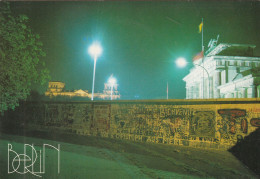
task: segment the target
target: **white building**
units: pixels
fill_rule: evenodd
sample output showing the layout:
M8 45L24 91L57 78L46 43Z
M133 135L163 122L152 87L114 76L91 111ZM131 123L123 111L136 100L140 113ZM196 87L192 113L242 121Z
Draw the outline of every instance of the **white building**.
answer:
M71 91L66 91L65 88L65 83L57 81L50 81L48 87L47 91L45 92L45 96L54 97L58 96L77 97L85 97L90 99L92 95L87 91L89 90L82 90L82 89ZM112 93L112 98L113 100L120 99L121 96L120 95L118 89L118 84L113 84L113 86L110 86L112 85L108 83L104 83L104 88L103 93L94 93L94 99L99 99L110 100L111 98L111 91ZM112 91L111 89L112 87Z
M205 53L204 58L197 59L193 61L194 67L191 69L189 74L182 79L186 82L186 99L195 99L218 98L252 98L260 96L260 57L254 57L253 55L254 45L229 44L223 43L216 45L216 43L210 43L210 49Z
M103 95L103 99L110 99L111 95L111 91L112 93L112 98L115 99L120 99L120 95L118 90L117 90L118 88L118 84L114 84L112 85L108 83L105 83L104 86Z

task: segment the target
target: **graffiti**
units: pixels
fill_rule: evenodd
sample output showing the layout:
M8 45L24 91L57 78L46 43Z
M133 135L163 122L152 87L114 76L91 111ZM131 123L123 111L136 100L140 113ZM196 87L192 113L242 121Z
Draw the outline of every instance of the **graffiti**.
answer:
M196 111L192 117L190 121L190 135L201 137L214 137L215 133L215 112L211 111Z
M255 108L251 109L252 112L256 113L260 113L260 108Z
M244 117L246 114L246 110L242 109L219 109L218 112L220 115L227 115L233 118L240 117Z
M96 130L97 132L108 131L110 128L110 111L111 105L95 105L94 112L94 120L92 122L92 130Z
M160 109L160 113L166 117L164 118L172 118L174 116L192 116L193 114L193 110L192 110L188 108L171 108L170 106L170 108L166 106L162 106L164 107Z
M229 132L230 134L234 134L238 131L237 130L236 124L240 124L241 126L242 131L245 133L247 132L247 122L243 120L245 119L243 117L247 116L246 115L246 110L242 109L222 109L218 110L218 112L221 116L222 118L222 126L220 130L224 138L228 138L228 136L227 132Z
M47 106L46 110L46 114L45 125L52 125L56 126L59 125L57 126L61 125L59 124L57 119L58 119L59 116L58 105L50 105L48 106Z
M241 122L241 129L243 133L247 133L248 125L248 123L246 119L242 119Z
M82 116L83 118L83 122L88 123L91 121L92 117L92 112L93 114L92 110L93 110L92 106L88 105L83 108L83 112Z
M61 106L62 118L63 119L61 123L63 126L67 126L72 124L74 120L73 117L73 115L75 111L76 106L74 105L70 105L71 104L67 105L63 105Z
M260 126L259 109L256 105L225 104L224 106L233 108L215 109L223 106L222 104L218 106L214 105L181 105L145 103L116 103L111 104L105 103L93 103L89 102L83 103L47 103L37 107L33 106L26 108L28 118L34 121L34 124L59 127L79 134L107 137L139 141L195 146L202 146L206 145L214 146L221 145L230 146L241 140L247 135ZM240 106L242 109L235 108Z
M250 121L250 123L251 125L256 127L260 127L260 118L252 118Z
M162 124L166 127L170 127L169 128L172 133L179 132L181 131L181 127L182 121L181 117L177 116L172 116L172 119L163 120Z
M159 137L165 138L174 137L179 137L182 139L187 138L188 134L189 115L193 115L193 110L186 108L177 108L172 106L166 105L122 105L118 106L113 106L112 113L111 124L115 126L111 132L119 134L126 134L128 133L136 135ZM143 140L151 140L147 138ZM157 142L162 140L156 140Z

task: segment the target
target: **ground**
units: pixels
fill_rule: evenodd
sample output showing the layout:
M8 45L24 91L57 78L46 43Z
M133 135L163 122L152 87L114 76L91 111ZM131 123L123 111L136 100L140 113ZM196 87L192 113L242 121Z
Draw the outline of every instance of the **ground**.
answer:
M118 140L103 138L62 133L57 131L48 132L44 131L31 131L25 133L16 135L5 132L0 133L0 178L38 178L29 173L24 175L17 173L8 174L8 149L8 144L12 144L12 149L20 154L23 153L24 143L33 144L38 152L41 149L43 144L49 144L56 147L60 144L60 172L58 175L57 164L57 151L53 149L46 149L46 156L45 173L40 175L44 178L103 178L194 178L258 178L258 176L251 171L241 162L228 151L222 151L199 149L163 144L152 144ZM10 166L9 171L12 169Z

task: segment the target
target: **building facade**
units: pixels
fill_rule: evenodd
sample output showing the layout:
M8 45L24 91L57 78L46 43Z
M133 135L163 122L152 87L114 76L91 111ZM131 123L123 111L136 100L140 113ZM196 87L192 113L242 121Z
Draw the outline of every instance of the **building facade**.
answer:
M112 99L120 99L120 95L118 91L118 84L110 85L112 84L106 83L104 85L103 96L104 94L105 99L110 98L111 98L111 91L112 93Z
M65 90L65 83L57 81L51 81L49 83L47 91L45 92L45 96L47 96L51 98L54 97L58 96L71 97L84 97L88 99L91 99L91 95L93 95L87 91L89 90L85 90L79 89L80 90L69 91ZM111 85L107 83L105 83L103 93L94 93L94 98L99 99L107 100L111 99ZM113 85L112 94L112 98L113 100L118 99L120 99L120 95L117 89L118 85L119 84L115 84Z
M186 99L196 99L219 98L254 98L260 96L260 58L253 56L254 45L230 44L222 43L218 45L212 44L207 52L206 52L204 57L197 59L193 61L194 67L191 69L189 74L182 79L186 82Z

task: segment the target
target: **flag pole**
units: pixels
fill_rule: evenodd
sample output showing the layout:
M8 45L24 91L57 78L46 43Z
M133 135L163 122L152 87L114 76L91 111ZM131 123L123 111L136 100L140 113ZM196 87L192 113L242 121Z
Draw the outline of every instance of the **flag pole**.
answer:
M204 52L203 39L203 27L204 29L203 25L204 27L203 21L203 17L202 20L202 51L204 56Z
M203 31L204 27L203 18L202 19L202 54L203 52L202 65L204 69L204 53L203 39ZM203 100L204 98L204 70L203 71L203 87L202 91L203 89L203 95L202 93L203 96Z
M168 80L167 82L167 101L168 99Z

